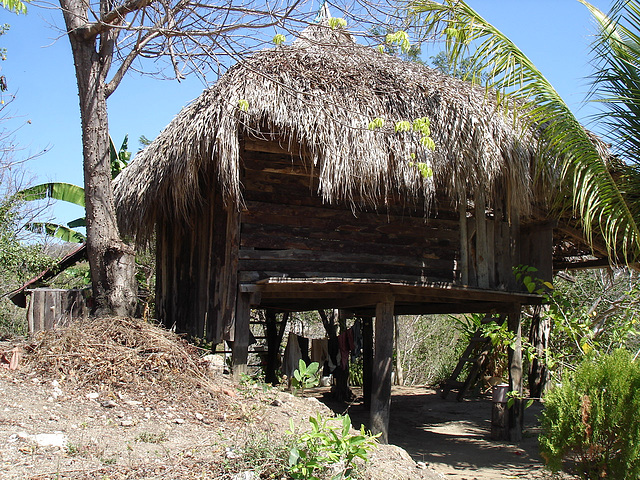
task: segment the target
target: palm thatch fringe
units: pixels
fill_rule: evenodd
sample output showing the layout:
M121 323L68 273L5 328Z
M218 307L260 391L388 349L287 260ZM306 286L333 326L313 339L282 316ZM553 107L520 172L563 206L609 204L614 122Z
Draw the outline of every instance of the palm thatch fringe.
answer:
M452 78L419 64L410 63L355 43L347 33L321 25L308 27L292 45L282 45L259 52L234 66L195 101L183 109L155 141L142 152L116 180L115 189L121 229L141 241L150 237L158 216L173 218L186 217L194 205L203 178L215 178L227 201L241 206L240 163L240 135L275 132L297 145L308 155L319 175L318 194L327 202L346 202L356 208L360 203L377 204L392 192L432 200L437 189L443 189L457 201L473 196L476 191L484 191L488 200L498 195L526 214L531 204L538 148L531 130L520 129L513 117L488 96L484 88ZM434 151L423 148L416 132L394 132L394 123L428 116L431 122L431 135L437 147ZM428 163L434 174L425 179L414 165L418 162ZM375 118L385 119L384 127L371 130L367 126Z

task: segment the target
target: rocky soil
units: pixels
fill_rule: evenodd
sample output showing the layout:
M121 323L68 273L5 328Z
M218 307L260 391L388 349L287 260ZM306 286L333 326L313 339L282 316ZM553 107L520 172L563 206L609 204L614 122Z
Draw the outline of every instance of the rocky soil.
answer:
M292 437L286 433L292 419L299 429L308 429L308 418L319 413L328 417L332 412L315 398L300 398L279 390L258 385L237 385L202 361L198 351L176 336L150 324L130 319L102 319L42 336L30 342L3 342L0 348L0 479L211 479L256 480L260 478L282 478L282 462ZM362 469L361 478L374 480L413 479L440 479L445 477L414 461L401 447L379 445L371 455L371 461Z

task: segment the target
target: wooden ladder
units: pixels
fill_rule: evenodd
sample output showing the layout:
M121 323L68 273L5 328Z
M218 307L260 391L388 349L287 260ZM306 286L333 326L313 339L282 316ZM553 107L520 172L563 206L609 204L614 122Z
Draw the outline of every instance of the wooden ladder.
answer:
M482 330L478 329L470 339L469 344L462 355L452 374L449 379L443 382L441 397L445 399L451 390L457 390L457 400L462 401L467 392L475 386L479 375L483 372L492 349L492 343L490 338L482 335ZM466 365L470 366L466 379L460 381L458 378ZM488 316L483 319L483 323L487 323L493 320L493 316ZM502 318L499 322L503 322Z

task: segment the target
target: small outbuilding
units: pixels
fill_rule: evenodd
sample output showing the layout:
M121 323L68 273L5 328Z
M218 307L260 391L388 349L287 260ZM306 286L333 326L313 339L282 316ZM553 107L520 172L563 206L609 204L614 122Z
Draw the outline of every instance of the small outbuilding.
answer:
M550 281L554 262L577 261L592 253L569 226L559 231L557 219L549 218L545 201L553 186L552 173L542 168L535 131L521 129L484 88L358 44L343 30L320 25L309 27L292 43L261 51L238 63L176 117L114 182L120 228L140 244L155 242L157 258L156 314L168 327L215 342L234 341L234 366L239 372L246 363L250 308L282 312L337 308L363 318L374 318L375 345L370 384L372 429L386 434L389 413L394 314L490 312L508 315L510 327L519 335L521 305L542 302L517 282L512 270L520 264L538 268L537 277ZM423 145L425 132L408 128L415 119L429 119L434 151ZM521 390L521 363L518 350L511 358L512 390Z

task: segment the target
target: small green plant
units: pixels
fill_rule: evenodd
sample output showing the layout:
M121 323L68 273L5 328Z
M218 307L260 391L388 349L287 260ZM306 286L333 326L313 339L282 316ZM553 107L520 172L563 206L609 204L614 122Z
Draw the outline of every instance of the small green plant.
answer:
M67 443L66 448L66 453L70 456L76 456L80 455L81 451L81 447L79 445L71 443Z
M135 441L138 442L158 444L167 441L168 439L166 432L153 433L151 432L143 432L136 436Z
M507 403L507 408L511 408L515 403L516 400L528 400L524 408L526 409L530 407L534 403L534 399L526 397L517 390L513 390L506 393L508 398Z
M300 434L296 433L293 422L291 419L289 434L297 437L297 442L289 451L288 472L292 479L320 480L319 475L330 474L332 480L351 480L355 472L354 460L359 459L367 462L369 451L375 446L378 435L372 435L366 432L363 426L357 434L351 434L351 420L349 415L339 415L333 419L324 419L319 413L317 417L310 417L311 430Z
M590 357L579 365L573 375L565 377L561 386L554 388L546 395L542 417L542 433L540 437L540 451L552 471L561 470L564 462L573 462L582 479L614 478L618 480L634 480L640 478L640 420L638 416L640 409L640 365L626 350L616 350L613 354Z
M530 294L547 295L553 290L553 286L550 282L542 280L534 275L539 270L534 267L526 265L519 265L512 268L517 281L520 281L525 287Z
M312 362L307 366L304 360L300 359L298 369L294 371L292 381L292 387L296 390L303 392L305 389L317 386L319 381L317 377L319 366L318 362Z

